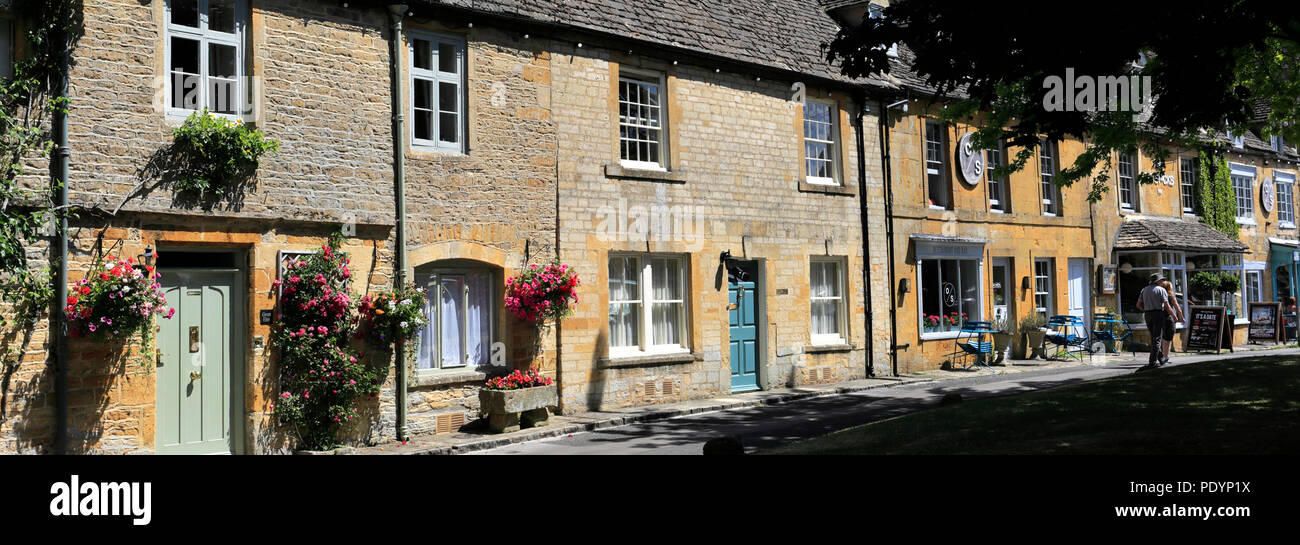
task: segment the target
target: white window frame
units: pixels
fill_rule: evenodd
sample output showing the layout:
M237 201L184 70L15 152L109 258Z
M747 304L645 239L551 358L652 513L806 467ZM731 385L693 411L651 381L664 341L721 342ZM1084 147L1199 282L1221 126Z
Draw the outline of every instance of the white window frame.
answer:
M810 335L811 343L815 345L836 345L847 344L848 337L846 332L847 316L846 294L847 288L845 274L846 266L843 258L813 256L810 260L809 270L810 318ZM818 334L811 331L811 315L812 303L819 301L836 301L836 334ZM834 265L835 278L832 280L838 289L839 296L816 297L812 295L812 277L811 268L814 263L824 263Z
M943 283L941 261L953 261L957 262L968 261L974 262L976 266L976 277L973 281L977 286L975 292L978 299L976 308L981 314L977 317L970 317L965 321L984 321L985 303L984 283L985 273L984 259L962 257L928 257L917 259L915 270L916 274L917 292L917 321L920 340L952 339L960 336L960 330L925 332L925 304L922 285L924 280L923 269L924 262L941 262L937 269L940 275L939 282ZM958 264L959 283L956 291L960 293L965 291L966 279L961 277L961 268Z
M1278 213L1279 228L1295 228L1295 174L1281 171L1274 171L1274 175L1276 194L1276 209Z
M986 180L988 185L989 201L990 210L996 213L1009 213L1011 205L1009 177L1004 177L1000 179L994 178L992 173L993 169L1005 164L1006 156L1005 143L999 142L995 149L985 150L985 164ZM997 159L991 159L995 153Z
M457 154L464 153L467 148L466 139L468 120L466 88L468 66L466 40L459 36L422 30L409 30L407 34L407 50L408 88L409 106L407 110L409 121L408 135L413 149ZM441 87L443 83L455 85L457 105L456 142L442 141L441 128ZM416 138L415 88L418 80L430 82L430 104L432 116L430 123L430 139ZM457 73L441 72L440 44L453 45L456 56ZM417 39L427 41L430 45L429 59L431 67L424 69L415 67Z
M1279 153L1285 153L1285 138L1281 135L1272 135L1270 139L1270 143L1273 150Z
M1234 147L1239 148L1244 148L1244 135L1234 135L1232 131L1226 131L1228 139L1229 139Z
M1238 224L1255 225L1254 212L1254 194L1253 190L1257 174L1255 168L1229 162L1230 176L1235 196L1235 216Z
M1244 307L1246 313L1249 313L1249 303L1263 301L1263 282L1262 271L1258 270L1245 270L1245 276L1243 286L1243 295L1245 296Z
M1045 318L1049 318L1055 313L1053 296L1055 268L1054 258L1034 258L1034 283L1033 287L1034 293L1033 303L1035 312L1041 313ZM1043 296L1045 301L1044 307L1039 305L1039 296ZM1040 274L1040 265L1045 265L1046 275ZM1041 289L1040 282L1045 285L1045 289Z
M1137 168L1139 156L1135 153L1118 152L1117 157L1118 198L1121 211L1136 212L1140 210L1140 202L1136 180ZM1127 174L1125 168L1126 158L1128 163ZM1125 196L1126 191L1128 195L1126 200Z
M947 210L953 208L952 182L948 175L949 168L947 128L946 124L936 119L922 119L923 164L926 187L926 197L929 208ZM936 180L941 182L944 202L938 204L934 203L931 194ZM931 159L931 146L936 147L935 159ZM931 135L937 132L938 137L937 141L931 140Z
M1182 157L1179 161L1180 204L1182 212L1186 215L1195 215L1195 197L1194 186L1196 182L1196 177L1199 176L1199 166L1196 158ZM1190 201L1191 206L1187 206Z
M416 284L425 286L427 300L433 302L435 311L426 317L427 322L425 327L432 328L431 337L434 343L434 353L430 355L430 368L416 368L417 375L453 371L463 371L472 370L492 365L491 348L498 340L497 315L496 276L491 270L471 268L439 268L430 273L416 275ZM463 324L460 332L462 352L459 365L443 367L442 348L442 329L441 302L443 286L441 281L444 276L457 276L467 279L462 281L465 292L462 296L462 316L468 316L470 299L468 295L469 285L467 278L473 274L482 274L488 276L487 315L489 330L487 363L480 365L468 361L468 324ZM417 349L424 350L424 346Z
M238 119L251 112L239 111L245 107L248 93L245 62L247 57L246 36L250 13L247 0L234 0L236 30L233 34L208 30L210 0L197 0L199 12L199 28L172 24L172 7L175 0L166 0L163 38L165 51L163 67L165 114L168 119L182 120L209 105L209 44L233 46L236 52L235 96L237 113L233 115L213 112L213 115L234 119ZM198 109L189 109L173 106L172 101L175 93L172 66L172 37L178 37L196 41L199 45L200 97Z
M629 101L619 100L619 111L614 112L619 128L619 149L620 165L625 168L666 172L669 163L668 132L669 125L666 78L663 73L624 68L619 69L618 91L621 97L624 81L655 85L660 103L656 106L636 104L639 106L657 108L659 127L625 122L621 112L623 103L633 104ZM657 142L659 153L656 161L634 160L625 158L622 150L624 142ZM621 131L624 126L637 129L658 130L658 140L626 139Z
M608 274L610 260L628 258L636 260L636 269L641 272L638 278L639 300L615 301L611 298L606 310L607 319L610 306L617 303L637 303L641 304L637 335L637 345L629 346L609 346L609 358L620 358L668 354L689 353L690 325L690 300L689 257L683 254L639 253L615 253L611 252L606 261L606 269ZM668 303L681 304L680 325L679 329L681 343L653 345L653 311L655 303ZM668 259L677 260L679 269L680 291L683 298L679 300L654 300L653 283L653 263L654 259Z
M806 183L820 185L827 185L836 186L840 185L838 120L839 116L838 106L834 101L814 100L807 100L804 105L804 132L803 137L805 153L804 169ZM827 146L829 166L828 170L830 177L813 176L809 174L812 161L821 161L807 156L808 142ZM825 124L818 121L810 121L807 114L809 105L827 108L829 123ZM812 125L828 125L829 140L824 140L811 137L809 133Z
M1054 179L1059 173L1059 148L1054 140L1042 139L1039 144L1039 150L1038 154L1040 170L1040 181L1039 185L1042 213L1046 216L1061 216L1060 195L1059 189L1054 183Z

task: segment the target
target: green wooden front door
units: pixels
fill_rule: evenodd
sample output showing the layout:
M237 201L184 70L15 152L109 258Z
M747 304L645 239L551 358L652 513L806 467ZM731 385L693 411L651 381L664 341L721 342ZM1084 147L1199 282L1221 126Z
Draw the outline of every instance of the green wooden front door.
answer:
M167 302L177 310L172 319L159 319L158 346L162 353L156 371L157 381L156 451L161 454L197 454L236 453L242 451L243 364L242 344L243 318L239 311L243 297L238 283L239 271L183 270L162 270L162 284Z

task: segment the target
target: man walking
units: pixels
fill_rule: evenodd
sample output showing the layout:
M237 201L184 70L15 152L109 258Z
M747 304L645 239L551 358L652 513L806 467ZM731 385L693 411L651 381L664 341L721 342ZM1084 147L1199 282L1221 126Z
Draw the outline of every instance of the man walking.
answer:
M1164 355L1162 340L1172 341L1173 335L1172 319L1177 315L1171 304L1171 297L1168 291L1159 284L1166 279L1158 273L1149 276L1149 285L1142 289L1139 295L1137 305L1139 310L1144 310L1144 319L1151 337L1151 350L1148 364L1145 368L1155 368L1165 364L1168 360Z

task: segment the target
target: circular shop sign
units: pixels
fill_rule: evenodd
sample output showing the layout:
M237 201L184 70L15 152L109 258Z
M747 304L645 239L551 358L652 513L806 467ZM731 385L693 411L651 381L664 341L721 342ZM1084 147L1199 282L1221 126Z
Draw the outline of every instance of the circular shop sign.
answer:
M973 149L971 141L972 133L968 132L960 138L956 151L958 164L960 167L962 177L967 184L972 186L978 184L984 174L984 157L980 150Z
M1269 213L1273 212L1275 201L1275 190L1271 178L1263 178L1261 185L1261 203L1265 211Z

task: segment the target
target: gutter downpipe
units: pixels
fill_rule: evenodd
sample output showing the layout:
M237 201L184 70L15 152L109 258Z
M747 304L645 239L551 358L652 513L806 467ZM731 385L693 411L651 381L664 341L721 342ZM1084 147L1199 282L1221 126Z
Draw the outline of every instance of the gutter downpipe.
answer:
M868 377L875 376L874 362L873 325L873 299L871 290L870 271L870 229L868 219L869 208L868 203L865 152L864 117L870 110L865 92L860 92L858 102L860 106L854 118L857 135L856 142L858 161L860 216L863 258L862 270L865 298L866 373Z
M403 104L404 74L402 67L402 41L403 35L402 20L409 6L402 4L388 5L392 24L390 63L393 76L391 88L392 102L392 122L393 142L397 249L395 263L395 282L398 289L406 284L406 266L407 262L404 157L404 127ZM408 402L405 345L404 340L399 338L396 344L396 415L395 430L398 442L407 440L407 406Z
M68 327L62 304L68 298L68 222L65 214L69 199L67 179L70 168L69 125L66 107L54 108L52 127L54 159L51 164L51 182L57 184L55 206L60 212L54 251L56 255L55 297L51 303L52 332L55 337L55 366L56 432L54 440L54 454L68 454L69 433L68 426ZM70 63L69 36L62 26L58 26L54 36L54 42L62 45L59 57L59 72L53 88L55 99L65 104L68 97Z
M889 310L891 334L889 352L892 376L898 376L898 367L897 352L898 348L897 317L895 294L896 286L895 272L894 231L894 215L892 209L893 200L891 158L889 130L889 108L884 97L879 100L880 113L878 117L881 136L881 149L882 173L884 180L884 189L888 259L889 289Z

